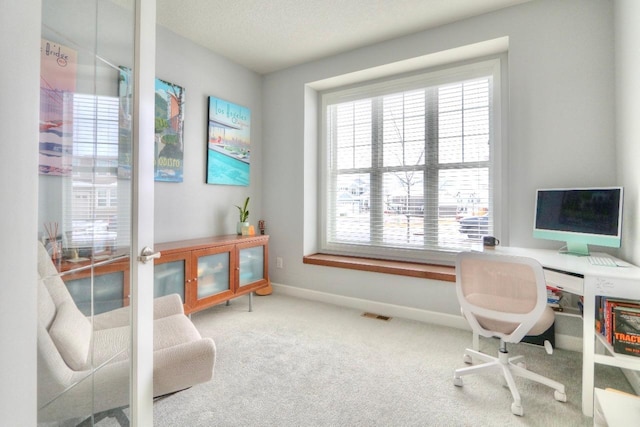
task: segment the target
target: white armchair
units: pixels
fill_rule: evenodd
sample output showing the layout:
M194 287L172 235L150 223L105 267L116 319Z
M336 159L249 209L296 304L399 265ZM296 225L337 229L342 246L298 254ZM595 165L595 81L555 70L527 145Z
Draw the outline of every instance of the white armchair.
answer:
M44 247L40 244L38 259L39 278L38 285L38 418L40 422L81 418L110 409L126 406L129 401L129 342L130 338L129 311L127 307L96 315L92 319L84 316L76 306L64 283L59 276ZM159 396L185 389L211 379L215 362L215 344L211 338L202 338L188 317L184 315L182 302L177 294L154 299L154 344L153 395Z

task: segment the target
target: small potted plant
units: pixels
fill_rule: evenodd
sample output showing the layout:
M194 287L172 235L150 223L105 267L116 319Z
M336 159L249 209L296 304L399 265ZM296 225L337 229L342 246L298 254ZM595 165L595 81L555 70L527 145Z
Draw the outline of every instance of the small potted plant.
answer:
M239 211L239 221L237 225L237 235L241 235L244 227L249 227L248 216L249 218L249 213L248 206L250 198L248 196L244 203L243 207L236 205Z

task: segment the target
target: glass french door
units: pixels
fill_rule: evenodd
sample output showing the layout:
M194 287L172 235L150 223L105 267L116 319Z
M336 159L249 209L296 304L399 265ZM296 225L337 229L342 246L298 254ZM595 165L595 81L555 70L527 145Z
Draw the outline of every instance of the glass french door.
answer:
M38 424L44 426L93 425L107 416L134 425L152 425L152 332L153 262L144 264L137 260L143 246L153 246L153 90L155 54L155 0L42 0L39 160L39 238L47 259L40 260L39 307L39 319L38 342Z

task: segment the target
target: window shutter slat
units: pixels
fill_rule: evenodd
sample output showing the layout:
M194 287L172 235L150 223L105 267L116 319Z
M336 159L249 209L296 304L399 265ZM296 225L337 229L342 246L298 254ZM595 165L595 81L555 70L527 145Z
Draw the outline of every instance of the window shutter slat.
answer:
M448 82L440 73L435 77L428 75L408 82L391 80L358 88L332 92L323 97L326 125L324 142L329 161L321 167L327 170L324 199L323 252L425 260L425 253L449 253L474 247L484 234L491 234L494 227L492 211L494 187L492 149L493 87L496 74L495 61L481 66L475 64L467 68L473 76L462 78L457 68Z

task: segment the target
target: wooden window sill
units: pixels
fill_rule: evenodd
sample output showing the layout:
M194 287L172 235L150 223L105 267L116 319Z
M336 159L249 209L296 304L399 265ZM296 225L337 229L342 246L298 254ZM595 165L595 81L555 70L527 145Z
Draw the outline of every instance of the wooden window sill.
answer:
M316 265L383 273L399 275L452 282L456 282L455 271L455 267L449 266L396 261L381 260L377 259L321 254L315 254L303 257L303 263Z

